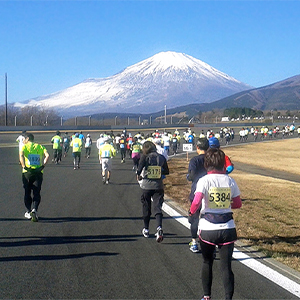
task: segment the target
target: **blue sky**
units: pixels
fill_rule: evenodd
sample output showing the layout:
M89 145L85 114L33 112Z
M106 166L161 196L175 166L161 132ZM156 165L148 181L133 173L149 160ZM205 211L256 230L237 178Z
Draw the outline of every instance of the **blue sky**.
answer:
M8 103L22 101L61 90L76 84L88 78L101 78L113 75L127 67L162 51L173 51L185 53L203 61L217 69L243 82L256 87L260 87L300 74L300 1L183 1L137 1L6 1L0 0L0 104L4 103L5 72L8 77Z

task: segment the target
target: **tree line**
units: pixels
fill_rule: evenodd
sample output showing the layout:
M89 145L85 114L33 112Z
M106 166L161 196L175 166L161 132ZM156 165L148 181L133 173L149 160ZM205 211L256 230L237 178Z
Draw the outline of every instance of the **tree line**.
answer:
M159 117L155 116L151 120L138 117L131 116L127 118L123 116L112 117L113 114L103 114L100 116L95 115L90 117L75 117L63 120L55 110L39 106L28 106L21 108L14 107L13 105L8 105L7 112L7 123L5 122L6 114L5 106L3 104L0 108L0 126L23 126L58 126L62 125L93 126L116 125L131 125L164 124L164 116ZM193 115L189 115L185 114L184 116L171 115L167 115L167 124L200 123L216 123L224 116L230 119L237 119L263 117L273 118L275 120L282 118L300 119L300 111L292 111L288 110L284 111L280 111L276 109L267 111L257 110L245 107L236 108L217 109L205 112L198 111L198 113L193 112Z
M264 115L263 111L259 110L255 110L250 108L245 107L239 108L240 107L236 107L234 108L228 108L224 110L223 115L229 117L229 119L235 118L248 117L260 117Z
M40 126L55 125L59 123L60 118L54 110L36 106L29 106L22 108L17 108L12 105L8 105L7 110L7 117L6 112L5 106L0 106L0 126L5 126L5 118L7 118L7 126Z

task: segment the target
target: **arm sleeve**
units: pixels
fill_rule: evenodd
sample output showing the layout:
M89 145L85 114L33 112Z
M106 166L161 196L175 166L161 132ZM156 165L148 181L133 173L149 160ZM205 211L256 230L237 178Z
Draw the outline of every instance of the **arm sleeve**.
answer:
M196 192L194 198L193 202L192 202L190 210L191 214L193 214L200 208L203 197L204 196L203 193L199 192Z
M116 155L116 150L112 145L112 156L115 157Z
M146 157L146 156L142 154L142 155L139 162L138 168L136 174L139 175L140 175L145 165Z
M242 204L242 202L240 196L239 194L239 196L232 198L231 208L234 209L236 209L241 208Z
M196 169L195 165L194 160L191 160L188 168L188 174L187 178L189 181L193 181L195 178Z
M164 162L162 168L162 174L165 175L169 175L169 170L167 162L165 158L163 156Z
M225 157L225 167L224 165L226 173L228 174L232 172L234 168L234 166L230 159L226 154Z
M232 165L230 165L226 167L226 174L229 174L234 170L234 166Z

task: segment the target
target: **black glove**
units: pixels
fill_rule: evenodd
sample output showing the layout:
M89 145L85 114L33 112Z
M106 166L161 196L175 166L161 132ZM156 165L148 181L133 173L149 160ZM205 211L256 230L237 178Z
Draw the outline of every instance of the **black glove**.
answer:
M191 225L197 217L197 215L196 214L192 214L190 211L189 209L188 214L188 221Z

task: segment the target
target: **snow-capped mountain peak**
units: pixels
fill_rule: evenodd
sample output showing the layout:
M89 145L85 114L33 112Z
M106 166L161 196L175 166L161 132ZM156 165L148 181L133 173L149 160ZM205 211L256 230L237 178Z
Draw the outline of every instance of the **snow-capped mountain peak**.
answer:
M65 116L83 115L107 112L130 112L139 113L154 112L163 110L165 105L170 108L193 103L198 103L211 102L244 90L252 88L251 87L221 72L200 60L186 54L169 51L159 53L147 59L128 67L121 72L108 78L92 79L88 79L74 86L68 88L59 92L30 100L27 104L18 103L16 106L37 105L56 109Z
M231 77L226 74L221 72L202 61L186 54L169 51L165 52L161 52L151 57L125 69L124 72L127 74L133 72L139 72L143 75L155 74L159 72L170 72L172 71L177 72L181 71L190 72L194 71L195 72L200 73L204 76L214 78L214 79L220 76L228 79L229 78L234 81L238 82L237 80Z
M186 70L195 68L195 63L191 58L184 54L168 51L170 52L162 52L157 54L150 58L143 61L132 66L127 68L128 70L133 69L138 69L142 71L144 68L144 74L159 72L164 72L170 68L174 70Z

